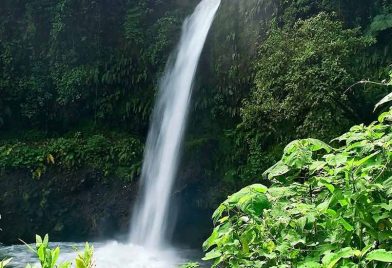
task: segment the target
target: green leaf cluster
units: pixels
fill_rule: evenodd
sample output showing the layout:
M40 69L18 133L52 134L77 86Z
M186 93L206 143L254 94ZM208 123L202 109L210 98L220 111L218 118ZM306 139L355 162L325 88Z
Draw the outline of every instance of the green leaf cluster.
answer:
M391 101L392 101L392 93L389 94L382 99L375 105L375 109L376 109L382 105ZM390 80L386 82L385 83L386 86L392 86L392 70L390 73Z
M235 135L240 141L238 151L244 153L237 158L247 158L246 162L240 175L251 180L260 175L281 149L281 145L295 139L306 137L318 137L322 139L329 139L343 132L355 123L362 122L361 115L366 108L361 94L353 94L344 90L361 78L361 73L356 63L359 59L358 55L366 50L374 41L371 37L363 36L358 28L348 29L332 14L322 12L307 19L299 19L294 24L281 27L273 23L266 39L262 42L258 51L259 55L255 63L255 73L254 85L248 97L244 100L241 110L241 121L238 126Z
M49 236L47 235L43 238L36 234L36 240L35 249L26 243L26 245L31 251L35 253L39 260L41 268L71 268L73 263L69 262L57 263L60 255L60 248L56 247L54 250L49 247ZM93 257L94 253L94 248L87 243L86 244L83 253L79 253L75 260L75 268L92 268L95 266ZM25 268L34 268L37 266L33 266L29 264Z
M68 138L59 138L49 139L42 142L13 142L0 145L0 168L3 172L12 170L23 169L31 170L33 177L38 178L42 175L50 168L56 168L67 171L74 171L83 167L91 168L103 172L104 176L115 175L125 180L130 181L140 174L143 147L140 141L129 136L113 135L94 135L84 137L81 133L77 133Z
M1 261L0 262L0 268L5 268L7 265L8 267L8 265L12 260L12 258L8 258L10 259L5 259Z
M76 259L75 258L76 268L91 268L95 267L94 262L93 255L94 257L94 247L89 245L87 242L85 245L84 251L83 253L79 253Z
M30 250L36 254L39 260L41 268L68 268L72 267L70 262L65 262L58 264L58 260L60 253L60 249L61 248L57 247L54 249L50 249L49 246L49 237L47 234L43 239L38 235L36 235L36 240L35 249L30 246L26 244L26 246L28 246ZM25 267L27 268L31 268L35 267L30 264L29 264Z
M56 132L60 129L70 130L75 128L75 124L84 121L108 127L126 127L140 134L147 125L159 74L171 50L174 46L186 8L176 6L161 1L131 0L108 3L102 0L82 2L66 0L50 2L39 0L32 3L6 1L0 11L0 69L2 74L0 78L0 129L23 129L38 128Z
M386 30L392 28L392 14L388 13L389 14L382 14L375 17L372 22L369 30L370 34L374 35Z
M389 267L392 262L392 141L392 110L380 115L379 120L369 125L356 125L346 133L337 138L329 145L317 139L304 139L294 141L287 145L280 161L264 172L264 176L273 184L268 188L262 185L248 186L230 197L220 205L213 215L215 227L213 232L203 245L206 252L205 260L214 260L213 267L329 267Z
M338 129L330 127L333 125L346 126L349 118L356 119L352 111L348 111L345 107L355 107L350 102L354 101L343 94L343 91L357 80L355 71L353 67L355 54L361 51L371 44L372 40L360 36L358 29L344 29L343 24L326 13L321 13L316 16L306 20L300 20L290 29L272 29L268 38L262 45L259 52L260 57L257 63L256 87L242 108L243 128L250 131L263 133L266 137L272 136L276 139L287 140L286 134L288 130L298 136L306 134L317 134L322 137L327 137L337 133Z
M179 267L181 268L196 268L200 267L200 264L197 262L191 262L184 264Z

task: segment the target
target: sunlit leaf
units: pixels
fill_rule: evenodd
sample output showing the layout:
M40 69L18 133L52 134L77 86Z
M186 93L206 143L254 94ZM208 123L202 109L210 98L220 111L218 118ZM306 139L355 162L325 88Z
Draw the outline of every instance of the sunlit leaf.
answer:
M390 102L392 99L392 93L389 94L379 101L375 106L374 111L379 107L384 104Z
M202 258L202 260L206 261L218 258L223 254L217 250L213 249L215 250L209 251L211 252L206 253L205 257Z
M392 251L387 251L384 249L380 249L369 252L366 256L366 260L371 261L376 261L383 262L392 263Z

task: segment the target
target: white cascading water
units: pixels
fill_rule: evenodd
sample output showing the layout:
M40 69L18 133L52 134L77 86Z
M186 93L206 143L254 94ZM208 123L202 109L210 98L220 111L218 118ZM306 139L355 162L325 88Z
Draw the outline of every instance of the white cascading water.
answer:
M165 237L168 226L167 216L170 206L170 198L177 170L178 161L192 90L192 85L201 53L215 14L220 4L220 0L203 0L197 7L193 14L184 22L181 39L176 54L175 62L167 65L164 75L161 81L159 94L153 115L145 151L145 155L141 178L142 182L141 195L135 207L131 229L131 242L149 248L159 248L165 245Z
M170 206L170 200L177 170L180 150L190 102L193 82L200 56L215 15L219 7L221 0L202 0L191 16L186 19L183 25L181 38L175 54L166 66L165 72L160 84L158 99L153 113L151 125L147 140L141 178L142 182L140 195L135 205L131 226L130 243L125 245L114 241L97 249L96 258L98 268L169 268L176 267L189 257L180 256L188 253L171 249L166 240L169 225L168 218Z
M96 268L174 268L188 259L189 252L174 250L165 243L165 237L168 227L167 217L170 206L170 198L177 170L178 159L188 112L193 80L195 75L199 59L208 33L221 0L202 0L192 15L184 22L181 39L177 49L174 64L168 64L160 84L159 95L153 115L151 126L146 145L144 163L142 173L142 185L140 197L136 205L131 228L130 243L124 244L115 241L104 244L96 244ZM69 259L75 258L75 254L72 249L74 245L62 243L61 248L68 249L62 257ZM25 254L22 250L11 247L2 249L8 251L6 255L11 256L13 251ZM27 254L26 256L15 255L17 259L30 261L31 255ZM24 267L26 263L16 263L16 267Z

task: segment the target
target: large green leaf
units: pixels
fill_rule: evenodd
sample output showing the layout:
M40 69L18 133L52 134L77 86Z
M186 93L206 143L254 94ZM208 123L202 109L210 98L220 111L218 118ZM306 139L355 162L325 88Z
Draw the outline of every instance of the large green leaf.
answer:
M299 265L298 268L320 268L321 266L321 264L314 261L309 261L305 262Z
M263 175L267 175L269 180L279 176L283 175L290 171L290 168L286 165L280 161L279 162L266 171L265 171Z
M392 159L392 127L389 120L385 122L376 122L368 126L360 125L352 128L350 132L341 137L340 147L332 150L327 154L322 145L315 145L313 140L302 140L291 143L285 150L282 160L266 171L270 178L276 176L288 177L289 183L282 183L282 180L271 180L272 185L267 191L265 186L249 186L229 197L218 210L215 215L221 215L226 212L216 223L220 229L216 244L210 241L218 235L213 233L210 239L204 244L217 249L222 255L215 262L215 267L258 267L264 268L271 267L330 268L356 268L371 261L392 263L392 253L390 249L390 221L392 209L392 184L390 159ZM368 253L375 245L379 245L379 249ZM357 249L365 245L369 245L361 251ZM274 246L268 247L270 241ZM312 150L323 150L316 153ZM256 266L256 260L261 262Z
M232 204L237 204L241 198L245 196L252 195L259 193L266 193L268 189L266 186L259 184L256 184L245 187L238 192L230 196L229 197L226 202Z
M11 262L12 258L8 258L10 259L5 259L2 261L0 261L0 268L4 268L6 266Z
M260 216L265 208L266 209L270 208L270 203L268 199L264 193L254 192L249 194L242 197L238 202L238 207L243 211L248 214L256 216Z
M57 247L51 252L51 267L55 267L56 264L59 257L60 251L60 249L61 248Z
M383 262L392 263L392 251L387 251L384 249L377 249L379 250L375 250L368 253L366 257L366 260L371 261L376 261Z
M373 35L390 28L392 28L392 14L380 14L375 17L372 22L369 29L369 33Z
M285 147L284 152L285 154L289 154L294 152L300 148L308 148L310 151L315 152L315 151L324 150L328 153L332 151L332 147L320 140L311 138L306 139L296 140L290 143Z
M226 205L225 204L221 204L214 212L212 216L213 222L216 223L221 217L223 213L226 209Z
M379 101L375 106L374 110L375 110L382 105L388 102L392 101L392 93L389 94Z
M205 261L206 261L218 258L223 254L221 252L215 249L207 253L206 254L204 258L201 259Z
M341 259L353 257L355 254L355 250L349 247L347 247L340 250L335 253L329 253L325 255L322 261L326 268L333 268Z
M215 241L219 236L218 227L215 227L213 231L209 238L204 242L202 246L203 246L203 250L206 251L214 245L215 245Z

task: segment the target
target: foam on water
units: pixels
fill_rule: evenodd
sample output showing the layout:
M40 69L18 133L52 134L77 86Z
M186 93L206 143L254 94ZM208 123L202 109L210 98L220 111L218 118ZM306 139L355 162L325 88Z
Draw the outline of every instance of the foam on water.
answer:
M178 46L168 63L160 83L159 92L152 117L150 129L147 140L141 177L141 191L135 206L131 225L130 242L123 244L116 242L112 242L104 244L96 244L95 260L96 258L96 268L171 268L183 263L190 257L179 257L185 252L172 249L167 241L168 231L173 223L169 221L168 213L170 208L170 199L178 167L179 155L188 113L192 90L192 86L200 56L210 28L220 4L220 0L202 0L191 16L186 19L183 25L181 38ZM1 248L0 256L15 256L14 267L23 267L28 262L35 261L27 250L18 246ZM75 255L70 244L61 243L63 259L74 259ZM78 246L82 249L83 245Z
M115 242L107 244L98 250L96 254L98 268L174 268L190 259L181 255L181 251L175 250L167 243L168 231L171 223L168 218L168 214L170 207L170 200L178 166L180 149L189 108L193 82L201 53L209 31L221 0L203 0L196 8L193 14L184 21L181 38L178 46L167 65L159 87L159 92L151 120L151 124L147 140L141 177L141 188L139 197L135 205L131 225L130 244L122 244Z
M171 250L157 250L147 249L143 247L130 244L121 244L116 242L112 242L97 250L96 256L97 268L109 268L107 267L116 268L174 268L187 261L178 257L178 252Z
M147 250L141 246L137 246L126 243L113 242L103 243L93 243L95 250L94 258L96 263L96 268L174 268L191 260L197 261L200 257L200 252L193 250L181 249L183 250L175 250L171 249L165 250ZM7 257L13 257L11 268L24 268L29 263L33 264L37 262L36 256L30 252L25 245L3 246L0 245L0 259ZM54 242L49 245L53 248L57 246L61 247L60 261L73 261L77 254L75 250L82 251L85 245L81 243L58 243Z

